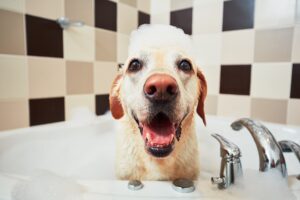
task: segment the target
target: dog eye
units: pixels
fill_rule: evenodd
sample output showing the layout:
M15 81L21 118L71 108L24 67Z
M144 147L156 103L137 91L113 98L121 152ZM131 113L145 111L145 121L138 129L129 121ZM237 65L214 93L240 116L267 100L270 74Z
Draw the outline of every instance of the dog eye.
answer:
M131 61L129 65L128 70L130 72L136 72L140 70L141 70L142 66L142 65L141 61L140 61L136 59L135 59Z
M187 60L183 60L179 62L178 67L179 69L186 72L190 72L192 69L191 63Z

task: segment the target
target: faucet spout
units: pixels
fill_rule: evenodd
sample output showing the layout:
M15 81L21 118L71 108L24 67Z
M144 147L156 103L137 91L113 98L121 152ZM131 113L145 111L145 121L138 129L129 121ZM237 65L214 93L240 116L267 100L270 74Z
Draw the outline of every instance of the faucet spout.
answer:
M284 141L279 141L279 145L280 145L283 152L294 152L294 153L296 156L299 162L300 162L300 145L292 141L286 140L282 140ZM297 179L300 180L300 175L299 176L298 174Z
M259 170L263 172L267 171L271 169L278 169L281 173L283 177L286 177L287 175L286 163L281 149L280 146L276 140L273 135L265 126L258 122L250 119L248 118L243 118L236 121L231 124L232 129L237 131L242 130L243 126L247 128L252 136L255 142L258 151L259 157Z

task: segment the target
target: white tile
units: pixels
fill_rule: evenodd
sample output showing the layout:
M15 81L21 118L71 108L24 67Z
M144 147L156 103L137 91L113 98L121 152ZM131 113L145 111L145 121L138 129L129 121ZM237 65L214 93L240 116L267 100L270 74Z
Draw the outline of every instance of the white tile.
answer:
M117 14L117 28L118 32L126 34L130 34L131 32L137 28L138 22L138 16L137 9L130 6L122 3L118 3Z
M295 62L300 62L300 26L295 26L294 31L293 39L292 56L292 61Z
M170 14L168 13L164 13L160 14L154 14L150 16L150 23L153 24L164 24L169 25L170 23Z
M208 1L195 1L193 2L198 2L193 8L193 34L208 33L214 33L221 32L222 30L223 5L223 2L219 0L210 0Z
M264 28L290 26L294 24L296 0L256 0L255 3L255 28Z
M26 57L22 56L14 56L0 55L0 99L11 99L24 98L28 97L28 70L27 61Z
M93 95L67 95L65 98L65 103L66 107L65 110L66 114L66 118L67 120L71 118L73 116L80 111L81 111L88 110L93 113L95 113L95 96Z
M253 62L254 56L254 47L255 43L254 38L254 30L241 30L239 31L227 31L222 33L222 48L221 55L222 53L221 63L224 64L248 64Z
M173 10L177 10L189 8L193 7L193 0L172 0L171 3L171 8L172 12Z
M112 83L118 72L117 71L117 63L113 62L95 62L94 67L94 92L97 94L107 94L111 91L110 90Z
M250 93L252 97L266 98L281 99L285 99L289 98L290 93L291 79L292 71L292 67L291 63L256 63L252 66L251 83L251 93Z
M71 27L63 31L64 39L64 57L67 59L71 60L92 61L95 59L95 29L91 27L85 26L83 27Z
M218 96L216 95L207 95L207 97L206 97L204 105L205 105L205 114L214 115L218 114L217 113L218 105Z
M195 35L192 37L195 51L196 55L196 59L197 59L200 65L205 65L220 64L221 60L221 33L216 33L218 34L207 34Z
M300 124L300 99L289 99L288 104L287 122L288 124L297 125L299 126Z
M129 37L128 35L124 34L118 33L117 38L117 59L118 63L124 63L126 60L128 56Z
M0 3L0 9L11 10L9 11L14 11L22 13L26 12L25 11L25 0L1 0Z
M249 96L233 95L219 95L218 100L218 110L217 114L221 116L238 117L236 118L245 117L249 117L250 115L250 108L251 103L250 98Z
M208 88L208 94L212 94L217 95L219 94L220 80L220 69L221 69L220 65L202 65L204 66L200 66L201 70L202 70L207 82Z
M151 16L153 13L153 15L157 14L168 13L170 12L171 0L151 0Z

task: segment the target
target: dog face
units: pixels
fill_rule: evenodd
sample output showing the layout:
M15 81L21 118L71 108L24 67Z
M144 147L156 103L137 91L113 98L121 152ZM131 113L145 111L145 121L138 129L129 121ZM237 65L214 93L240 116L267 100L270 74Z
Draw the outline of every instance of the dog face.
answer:
M136 124L145 143L145 148L147 152L156 157L164 157L170 154L175 146L175 137L179 141L181 133L181 125L187 115L194 112L196 108L198 113L205 124L204 105L204 101L206 94L206 82L204 77L197 67L191 56L183 49L174 45L166 45L155 47L148 45L143 46L136 51L131 52L121 72L116 78L113 84L110 96L110 107L114 118L118 119L126 115Z

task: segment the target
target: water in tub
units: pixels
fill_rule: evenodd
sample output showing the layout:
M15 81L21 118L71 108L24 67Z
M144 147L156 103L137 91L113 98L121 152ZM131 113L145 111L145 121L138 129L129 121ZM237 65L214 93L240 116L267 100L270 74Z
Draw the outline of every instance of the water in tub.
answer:
M19 175L20 180L15 183L11 192L11 199L18 200L52 200L56 199L63 200L80 200L89 199L89 187L77 180L111 180L116 179L114 175L114 141L118 125L110 116L110 114L97 118L83 109L77 112L73 120L65 123L68 128L63 129L63 135L59 126L55 128L49 128L48 133L44 133L46 129L38 128L34 132L29 128L27 132L20 134L13 134L5 138L4 143L0 137L0 172L8 174L14 173ZM210 184L210 177L218 175L220 165L219 148L219 143L210 136L211 131L209 123L210 117L208 117L208 126L203 128L198 117L197 128L200 150L201 174L196 184L196 189L195 193L200 195L188 196L175 196L179 199L193 198L214 199L297 199L288 187L287 181L276 171L272 171L267 173L262 173L257 170L249 170L244 165L244 177L236 184L225 190L220 190L214 185ZM0 192L3 185L3 181L0 181ZM155 199L164 199L160 193L160 198ZM43 134L38 133L43 129ZM227 130L219 130L220 133ZM123 198L119 195L117 199ZM248 145L255 145L252 142ZM83 120L80 116L85 116ZM249 159L259 159L257 157ZM165 199L173 198L171 196ZM43 137L47 134L46 138Z

